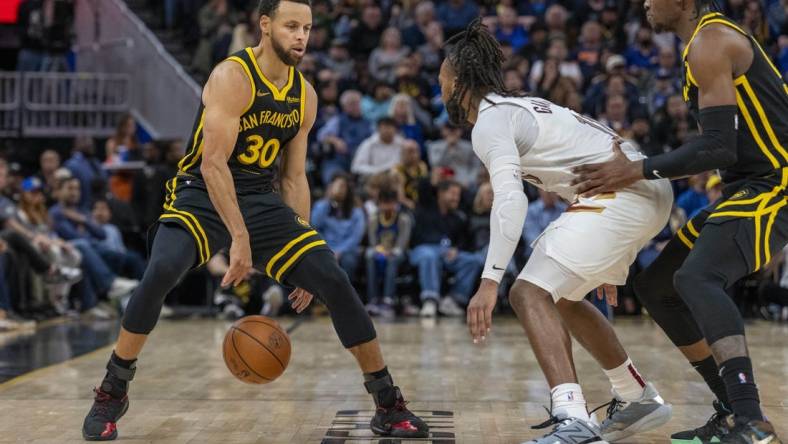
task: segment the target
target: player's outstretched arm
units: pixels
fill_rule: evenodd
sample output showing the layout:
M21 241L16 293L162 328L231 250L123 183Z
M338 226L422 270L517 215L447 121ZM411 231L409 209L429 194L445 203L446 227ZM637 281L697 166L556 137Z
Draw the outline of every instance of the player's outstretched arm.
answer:
M497 300L497 289L519 241L527 212L528 203L522 186L520 157L516 146L509 107L505 105L491 108L477 121L472 134L472 139L474 150L489 172L494 193L493 205L490 217L490 240L480 288L470 301L466 315L469 331L475 343L485 339L491 328L491 318L493 309Z
M313 87L306 79L304 85L306 92L303 121L300 129L296 136L288 143L283 155L281 166L281 189L283 201L305 220L309 222L310 212L310 192L306 174L306 161L308 142L308 136L316 118L318 97Z
M240 115L247 109L253 94L247 77L241 66L234 62L223 62L214 69L203 91L203 100L205 111L203 127L204 137L204 144L200 170L207 187L210 198L232 238L230 253L230 266L222 281L222 286L239 284L251 269L252 263L249 236L238 203L232 176L228 164L228 159L232 155L237 138Z
M737 111L735 89L733 81L735 62L752 57L746 38L727 27L710 25L699 33L693 41L688 58L691 73L699 91L699 124L702 134L691 139L675 150L640 161L631 161L615 146L615 157L608 162L577 167L574 171L578 176L573 183L577 185L577 193L586 196L592 196L604 192L616 191L642 179L679 178L711 170L729 167L737 161Z

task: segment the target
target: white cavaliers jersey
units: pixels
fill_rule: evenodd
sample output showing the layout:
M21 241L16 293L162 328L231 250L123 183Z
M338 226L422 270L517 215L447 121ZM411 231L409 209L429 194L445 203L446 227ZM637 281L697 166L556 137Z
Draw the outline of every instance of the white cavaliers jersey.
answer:
M518 119L533 122L520 124L515 120L514 137L520 157L523 179L547 191L554 192L569 202L575 201L575 188L570 184L576 176L572 172L572 168L582 165L607 161L613 156L613 142L619 138L613 130L594 120L540 98L528 97L506 97L490 94L480 104L478 117L474 128L494 126L500 124L499 117L490 116L485 120L485 111L495 106L487 101L497 104L511 104L517 107L502 107L512 119ZM631 160L638 160L645 157L631 145L621 142L621 148ZM520 110L525 110L532 119L522 115Z

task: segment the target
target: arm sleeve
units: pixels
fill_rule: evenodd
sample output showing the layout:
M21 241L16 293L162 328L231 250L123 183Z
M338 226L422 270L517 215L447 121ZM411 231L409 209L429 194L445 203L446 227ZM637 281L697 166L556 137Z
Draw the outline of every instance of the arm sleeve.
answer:
M699 122L702 129L702 134L691 139L673 151L648 158L643 161L643 174L647 179L674 178L688 176L711 170L729 167L737 161L737 107L733 105L726 105L703 108L699 112Z
M514 136L511 113L514 107L499 105L484 111L478 119L472 135L474 151L489 171L494 194L493 204L490 219L490 241L482 278L500 282L515 250L521 235L526 215L528 202L523 190L520 159Z

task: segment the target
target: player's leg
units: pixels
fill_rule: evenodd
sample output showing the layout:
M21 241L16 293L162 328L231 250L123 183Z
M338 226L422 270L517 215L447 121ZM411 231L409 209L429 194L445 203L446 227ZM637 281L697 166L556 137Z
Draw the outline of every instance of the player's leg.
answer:
M658 427L666 423L671 417L672 407L664 402L655 388L642 377L620 342L612 326L599 310L586 300L576 300L561 298L556 304L563 320L575 339L597 360L610 382L615 396L609 405L605 419L601 424L602 436L609 441L616 441L638 433ZM578 298L587 293L587 287L577 290Z
M122 325L117 343L107 365L107 372L99 388L95 389L96 393L95 401L83 424L83 438L90 440L111 440L117 437L116 422L125 412L128 407L128 386L134 375L136 369L135 360L143 347L148 335L154 327L159 317L164 298L195 263L197 254L194 238L183 227L167 224L160 224L154 240L147 268L139 285L132 294L122 321Z
M395 386L385 364L373 324L360 299L346 274L340 267L331 250L319 249L308 253L291 269L285 280L287 284L301 288L311 293L327 306L335 330L342 344L355 357L364 376L364 385L373 398L377 409L371 424L374 433L399 437L427 437L428 427L421 419L414 415L406 408L399 388Z
M732 433L723 438L721 442L739 442L737 435L773 436L771 425L764 423L751 362L746 343L743 320L738 309L726 292L727 288L768 261L771 251L781 251L788 237L788 211L776 204L773 211L754 215L754 218L730 218L708 219L692 251L674 276L675 287L691 311L712 351L727 391L729 401L736 418Z

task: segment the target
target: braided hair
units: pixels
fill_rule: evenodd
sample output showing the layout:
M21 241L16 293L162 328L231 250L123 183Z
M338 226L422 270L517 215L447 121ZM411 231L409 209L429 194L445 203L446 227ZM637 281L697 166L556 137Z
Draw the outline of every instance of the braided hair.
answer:
M468 94L473 98L481 98L491 93L509 97L522 95L506 88L503 77L502 66L505 59L499 44L495 38L481 22L479 17L470 23L465 31L457 34L448 40L445 45L448 49L446 56L456 76L456 85L446 105L450 120L455 124L462 125L466 124L468 111L463 108L462 104Z

